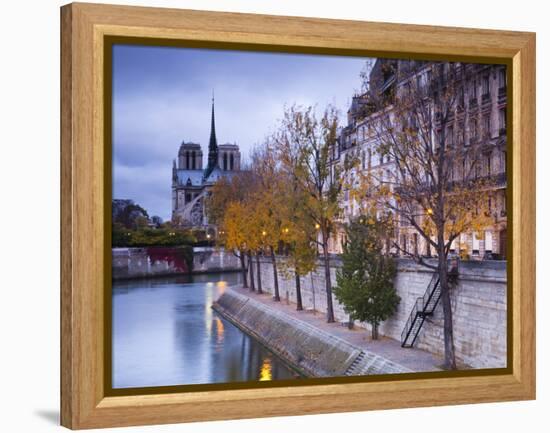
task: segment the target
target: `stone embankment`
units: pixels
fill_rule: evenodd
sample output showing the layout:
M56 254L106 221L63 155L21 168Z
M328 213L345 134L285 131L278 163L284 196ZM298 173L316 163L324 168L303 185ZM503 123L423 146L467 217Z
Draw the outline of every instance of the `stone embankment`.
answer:
M137 278L145 278L174 275L185 275L201 273L230 272L239 271L240 263L236 256L222 249L207 247L160 247L150 247L146 248L112 248L112 276L114 280Z
M475 368L501 368L506 366L507 358L507 267L504 261L472 261L460 263L458 280L451 292L451 301L453 312L454 340L456 356L459 363ZM394 283L397 293L402 298L396 313L389 319L382 323L379 329L380 335L399 341L413 306L418 298L423 296L432 276L432 271L414 263L409 260L397 260L398 270ZM317 268L310 274L301 278L301 291L304 309L317 311L321 313L326 312L325 271L320 261ZM427 319L414 346L440 357L444 355L443 315L441 302L439 303L433 315ZM296 286L293 272L280 273L278 277L280 297L296 304ZM274 294L273 268L269 258L262 258L260 266L260 274L263 291ZM348 318L342 305L333 297L335 319L344 323ZM331 259L331 278L333 285L336 281L336 273L341 266L340 258ZM363 323L356 323L369 331L370 325Z
M309 377L327 377L361 375L390 374L410 372L407 368L381 356L354 345L313 325L297 319L281 311L228 288L213 305L214 310L242 330L256 339L302 374Z

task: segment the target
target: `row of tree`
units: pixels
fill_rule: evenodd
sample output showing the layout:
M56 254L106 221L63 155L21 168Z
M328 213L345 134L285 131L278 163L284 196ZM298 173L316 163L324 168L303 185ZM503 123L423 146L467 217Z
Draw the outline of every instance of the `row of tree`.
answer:
M463 233L481 231L491 223L491 200L492 178L479 176L488 146L482 141L470 141L468 147L455 146L448 134L455 119L462 117L460 95L468 76L453 64L444 66L420 63L415 70L400 75L398 70L384 71L384 76L397 75L401 84L389 94L381 92L365 78L365 106L372 143L371 150L391 166L390 176L385 169L366 169L358 150L348 150L337 138L338 117L335 109L330 106L318 117L313 108L292 107L287 109L275 132L253 153L251 169L215 184L207 204L210 221L220 228L219 235L226 248L235 250L240 257L246 286L245 259L249 262L263 254L272 258L275 286L275 299L279 301L276 250L284 250L290 258L278 265L295 271L298 308L302 308L299 277L312 271L319 251L325 272L327 322L334 322L330 266L329 241L341 217L342 192L346 190L364 217L387 221L393 229L398 226L414 229L438 259L427 261L423 252L398 243L395 231L385 236L386 248L373 247L365 238L378 231L349 233L344 252L355 265L344 266L337 282L337 291L344 304L352 305L349 298L355 296L354 279L365 281L369 274L380 275L381 281L368 283L386 287L392 272L387 256L389 247L439 274L444 318L445 364L448 369L456 369L454 349L448 258L452 244ZM392 290L382 290L387 312L377 317L350 309L351 314L360 320L369 320L376 325L394 308L398 300ZM348 155L335 163L332 151L343 150ZM248 266L250 287L254 291L254 266ZM415 78L434 70L427 82ZM373 302L371 295L362 297L363 302ZM355 235L363 239L359 249ZM363 292L370 290L364 285Z
M273 266L274 284L274 299L279 302L278 270L284 273L294 273L297 293L297 308L302 309L300 278L315 269L319 249L321 250L325 272L327 307L327 322L334 322L334 312L332 302L332 285L330 271L329 238L339 211L339 196L342 186L340 177L332 175L330 163L330 149L336 144L338 119L335 111L331 106L318 118L312 108L302 108L294 106L287 110L275 133L253 151L250 169L220 180L215 184L207 201L207 209L210 221L219 227L219 238L227 248L235 251L241 261L245 286L255 290L256 281L261 292L261 278L254 279L254 266L245 267L245 261L252 265L254 257L258 265L261 255L270 257ZM276 252L285 252L285 260L278 262Z
M280 301L278 278L279 271L289 278L295 277L297 309L302 311L301 278L315 269L320 251L325 275L327 322L335 321L332 299L333 285L330 269L329 239L340 216L340 198L345 178L338 167L331 166L331 150L336 143L337 114L331 106L318 119L312 108L291 107L286 113L276 133L253 151L251 169L221 179L215 184L207 201L207 208L210 221L219 227L219 241L237 254L241 261L244 285L262 294L262 282L260 272L260 256L269 257L273 267L274 301ZM355 319L371 323L373 338L378 338L378 324L395 312L399 299L393 287L395 267L391 258L383 253L382 247L391 235L392 219L379 220L375 214L369 214L346 227L348 242L344 246L343 269L337 272L335 296L343 304L352 324ZM278 259L277 252L282 253L284 259Z

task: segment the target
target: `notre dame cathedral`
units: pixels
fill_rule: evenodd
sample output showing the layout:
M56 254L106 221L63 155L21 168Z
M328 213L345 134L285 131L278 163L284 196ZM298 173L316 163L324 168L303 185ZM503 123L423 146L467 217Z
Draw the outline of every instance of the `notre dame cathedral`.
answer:
M211 126L208 153L208 164L203 170L203 154L199 143L182 142L178 152L178 158L173 160L172 187L172 220L177 221L185 227L200 228L208 228L208 223L205 211L205 198L211 186L222 177L229 176L240 170L241 156L238 145L228 143L218 145L216 136L215 127L214 98L212 98Z

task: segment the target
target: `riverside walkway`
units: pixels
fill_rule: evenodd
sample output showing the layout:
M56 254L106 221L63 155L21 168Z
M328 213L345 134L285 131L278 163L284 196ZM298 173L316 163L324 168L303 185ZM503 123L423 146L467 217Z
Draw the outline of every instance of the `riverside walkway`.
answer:
M259 294L242 287L232 286L231 290L248 297L267 306L272 309L277 310L294 318L344 340L362 350L368 351L403 366L415 372L440 371L443 363L443 359L426 351L415 348L402 348L399 342L388 337L380 336L378 340L372 340L369 331L357 326L352 331L338 322L327 324L325 314L321 312L315 312L310 310L296 311L296 304L282 300L278 302L274 301L270 293Z

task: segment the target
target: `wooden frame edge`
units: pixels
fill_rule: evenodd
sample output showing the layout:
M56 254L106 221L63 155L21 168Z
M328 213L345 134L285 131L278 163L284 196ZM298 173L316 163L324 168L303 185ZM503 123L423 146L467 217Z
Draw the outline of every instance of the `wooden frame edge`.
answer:
M60 65L61 74L60 81L61 115L60 119L61 141L60 163L61 171L60 179L61 211L60 243L61 249L60 266L61 282L60 305L61 316L60 343L60 358L61 362L60 381L60 419L61 425L71 428L73 427L73 416L74 402L77 390L73 381L73 349L72 344L73 338L72 305L72 202L72 127L72 54L73 50L72 39L72 9L69 5L60 9L61 38L60 45L61 52Z
M351 384L345 385L328 385L123 397L104 397L102 384L97 382L101 367L101 326L97 323L101 314L96 310L103 297L89 290L102 279L103 264L94 249L101 243L92 237L101 230L101 215L96 206L102 199L100 183L95 177L104 156L96 145L102 138L101 129L91 121L97 114L97 92L91 89L97 82L97 58L98 42L94 34L94 28L107 32L122 26L121 19L124 14L132 31L145 32L152 30L143 26L147 13L154 13L153 24L158 27L173 12L216 19L231 17L226 34L217 27L216 35L238 41L246 40L257 33L235 31L236 22L245 27L253 20L256 25L264 19L279 23L284 17L85 4L71 4L61 8L61 307L61 424L72 429L207 420L339 412L404 407L534 399L536 394L535 351L535 94L535 35L531 33L462 30L471 42L477 35L491 41L477 51L486 54L495 47L498 34L510 43L496 51L498 58L511 60L513 65L513 187L515 192L513 205L514 244L518 250L513 259L514 347L514 372L508 375L472 377L456 379L424 379ZM303 34L286 33L284 41L288 43L325 45L337 48L347 42L332 35L325 40L320 29L325 24L331 28L350 23L372 29L378 26L388 32L410 29L417 34L436 31L445 33L445 28L326 20L288 17L292 23L303 23ZM260 42L267 43L277 35L271 27L257 36ZM352 397L329 402L328 395L345 394ZM268 408L246 404L251 400L268 404ZM432 52L440 53L449 48L437 45ZM178 34L178 28L169 27L167 34ZM308 28L315 29L315 36L307 38ZM192 33L199 39L205 34L192 29ZM420 50L430 50L425 40ZM353 46L360 45L360 39L351 41ZM455 55L461 51L453 46Z

